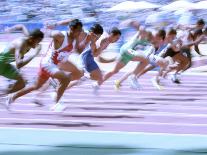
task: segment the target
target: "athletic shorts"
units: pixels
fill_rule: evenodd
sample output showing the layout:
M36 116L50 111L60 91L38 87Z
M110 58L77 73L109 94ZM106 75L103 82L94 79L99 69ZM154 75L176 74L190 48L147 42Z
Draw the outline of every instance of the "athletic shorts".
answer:
M159 56L151 54L148 59L150 64L151 64L151 65L156 67L157 65L157 63L160 58Z
M181 53L189 59L191 60L192 57L191 52L189 48L182 48L181 51Z
M11 64L9 63L0 62L0 75L1 75L7 78L16 80L20 75L21 77L21 75L18 69Z
M95 61L93 56L92 53L91 49L90 49L86 51L81 54L80 56L82 68L86 71L90 73L95 70L99 69L99 67Z
M57 65L56 65L52 63L49 63L45 64L41 64L40 66L39 73L38 73L40 77L47 80L48 79L51 77L53 77L54 74L60 71L60 70Z
M165 58L169 56L169 57L173 57L180 52L176 52L174 51L170 48L169 48L164 55L163 58Z
M121 56L120 54L119 60L126 65L128 63L135 57L135 53L133 52L134 50L127 49L123 47L121 47L120 52Z

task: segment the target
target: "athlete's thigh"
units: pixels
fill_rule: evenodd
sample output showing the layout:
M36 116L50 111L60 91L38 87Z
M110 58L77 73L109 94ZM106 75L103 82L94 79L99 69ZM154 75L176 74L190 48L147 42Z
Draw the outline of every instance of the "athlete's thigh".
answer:
M21 74L18 69L11 64L3 64L5 65L1 65L1 69L4 70L1 75L9 79L18 80L22 80L23 78Z
M97 70L94 70L90 73L91 79L97 80L102 78L102 73L100 69L95 69Z
M188 58L181 53L176 54L173 58L174 60L180 63L182 63L182 62L187 60Z
M58 67L62 70L69 72L79 72L79 70L76 66L76 64L75 66L72 62L68 61L64 61L66 62L62 62L58 64Z
M113 70L115 71L119 71L120 70L128 64L123 63L121 60L118 60L118 62L117 60Z

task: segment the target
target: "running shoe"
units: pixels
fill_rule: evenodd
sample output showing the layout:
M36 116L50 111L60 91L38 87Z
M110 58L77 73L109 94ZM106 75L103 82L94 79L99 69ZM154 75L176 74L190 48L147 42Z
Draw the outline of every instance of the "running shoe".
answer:
M153 86L159 90L163 90L163 86L160 85L158 81L157 81L155 77L151 79Z
M172 74L171 80L173 83L180 84L181 83L179 79L175 73L173 76Z
M67 108L67 106L66 106L62 103L59 102L57 103L49 109L52 111L58 112L62 112L66 110Z
M97 82L94 82L92 85L93 90L93 94L96 95L98 95L98 91L100 88L100 87Z
M137 90L139 90L141 88L139 83L135 75L131 75L130 77L129 75L129 79L128 77L130 84L131 88Z
M120 89L121 85L120 81L119 80L115 80L114 82L114 86L115 90L119 91L118 90Z

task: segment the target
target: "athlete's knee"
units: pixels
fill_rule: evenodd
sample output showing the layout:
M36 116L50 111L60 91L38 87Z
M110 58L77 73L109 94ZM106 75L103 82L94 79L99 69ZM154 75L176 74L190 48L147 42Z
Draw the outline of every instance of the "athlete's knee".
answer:
M79 79L84 76L84 71L80 70L79 69L76 73L77 79Z
M84 72L80 70L78 70L74 72L71 74L71 78L72 82L73 80L77 80L81 78L84 74Z
M150 62L146 59L144 59L141 63L145 65L148 65L149 63Z
M21 77L20 76L17 80L16 84L18 85L19 89L21 89L25 87L26 85L26 80L25 80Z
M112 73L113 74L117 74L119 71L119 69L115 69L111 71Z
M61 78L59 80L61 85L68 85L71 79L71 73L63 73Z
M159 66L162 68L166 68L168 66L169 62L167 60L163 60L159 62Z

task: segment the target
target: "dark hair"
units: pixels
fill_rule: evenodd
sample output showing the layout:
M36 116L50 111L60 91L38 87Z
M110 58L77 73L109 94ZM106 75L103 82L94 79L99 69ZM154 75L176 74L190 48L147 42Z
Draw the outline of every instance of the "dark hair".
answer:
M102 36L103 32L103 27L99 24L95 24L90 28L89 32L90 31L96 34L101 34Z
M199 19L196 24L199 25L205 25L205 21L203 19Z
M176 35L177 33L175 29L171 28L168 33L168 35Z
M157 32L158 36L162 38L164 40L166 36L166 31L163 29L162 29Z
M79 28L78 27L82 28L83 24L82 23L79 19L74 19L69 23L69 27L75 29Z
M194 37L196 37L203 34L203 31L199 29L200 30L196 30L194 33Z
M42 39L44 38L44 34L41 30L40 32L40 29L36 29L34 30L31 32L30 32L29 36L34 38L37 39L39 38Z
M121 31L116 27L114 27L110 30L110 34L117 35L121 35Z

